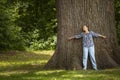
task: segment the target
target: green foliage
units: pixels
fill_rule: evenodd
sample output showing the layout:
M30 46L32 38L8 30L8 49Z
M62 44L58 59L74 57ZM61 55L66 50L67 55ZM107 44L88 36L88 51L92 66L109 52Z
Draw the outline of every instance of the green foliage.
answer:
M54 49L55 47L55 42L54 45L50 45L54 43L51 41L55 39L53 37L56 35L57 31L56 29L57 25L57 20L55 15L56 11L55 6L55 0L40 0L42 1L37 0L33 0L28 2L29 1L21 1L23 0L20 1L15 3L15 4L19 4L20 6L18 8L18 13L20 17L15 21L16 25L20 26L22 29L22 34L26 41L26 45L28 48L37 50L38 49Z
M116 24L117 32L119 45L120 43L120 0L115 0L115 12Z
M22 50L26 48L24 47L37 50L38 49L54 49L56 44L54 40L55 40L54 36L56 35L57 20L55 16L56 11L55 6L55 0L1 0L0 3L0 21L1 19L0 26L0 39L1 37L0 44L0 49L2 50L9 49L13 49Z
M6 4L6 0L5 1L1 1L0 4L0 50L12 49L23 50L24 48L24 42L22 37L20 33L21 29L21 28L16 26L13 21L14 18L11 14L14 10L11 11L10 8L11 7Z
M57 40L56 42L57 39L55 35L51 37L49 37L46 41L43 39L39 39L39 31L37 28L35 31L31 32L28 33L26 41L27 46L30 46L28 48L31 50L48 50L55 49L56 44Z
M42 39L37 41L35 38L30 44L30 49L37 50L50 50L55 49L56 43L56 39L57 41L56 36L52 36L54 37L49 37L47 41L45 41Z

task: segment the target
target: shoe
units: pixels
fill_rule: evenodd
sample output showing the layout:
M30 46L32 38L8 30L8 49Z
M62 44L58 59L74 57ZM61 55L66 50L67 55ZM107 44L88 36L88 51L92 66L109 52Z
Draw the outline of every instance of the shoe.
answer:
M86 70L84 67L83 70Z
M98 71L98 69L96 67L94 70Z

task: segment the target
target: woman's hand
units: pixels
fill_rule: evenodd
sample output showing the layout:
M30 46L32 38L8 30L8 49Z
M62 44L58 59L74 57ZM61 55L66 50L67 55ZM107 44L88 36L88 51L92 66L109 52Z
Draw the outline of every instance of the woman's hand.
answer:
M106 37L107 36L103 36L101 37L105 39Z
M73 35L72 37L68 37L68 40L70 40L74 39Z
M106 39L106 36L102 35L99 35L100 37Z

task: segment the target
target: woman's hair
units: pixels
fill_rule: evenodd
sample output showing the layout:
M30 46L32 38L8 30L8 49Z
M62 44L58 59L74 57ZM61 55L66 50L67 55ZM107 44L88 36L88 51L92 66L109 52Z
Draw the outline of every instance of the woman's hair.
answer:
M83 27L86 26L88 29L89 32L89 26L87 25L84 25L82 28L83 33L84 32Z

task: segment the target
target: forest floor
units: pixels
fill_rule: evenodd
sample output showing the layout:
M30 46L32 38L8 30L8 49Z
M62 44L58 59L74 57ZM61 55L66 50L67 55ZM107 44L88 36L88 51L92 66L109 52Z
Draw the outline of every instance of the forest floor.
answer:
M8 52L0 52L0 80L120 80L120 68L118 69L108 69L95 71L93 70L89 70L85 71L81 70L44 70L43 67L47 62L53 54L55 52L53 51L43 51L27 52L14 51L10 51Z

